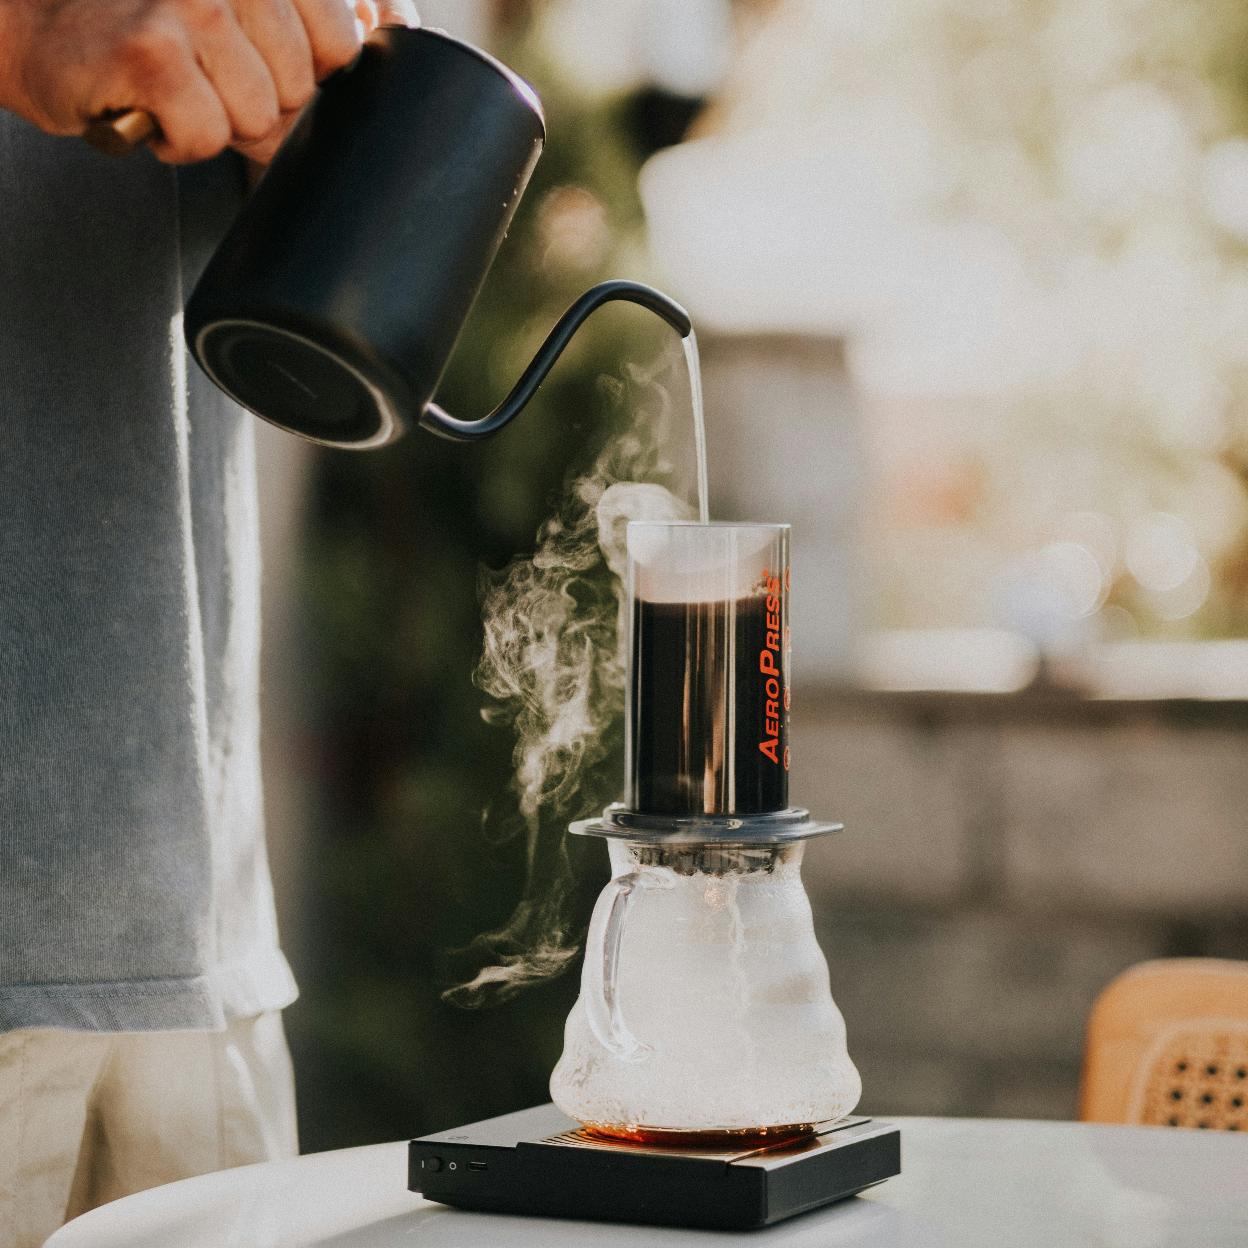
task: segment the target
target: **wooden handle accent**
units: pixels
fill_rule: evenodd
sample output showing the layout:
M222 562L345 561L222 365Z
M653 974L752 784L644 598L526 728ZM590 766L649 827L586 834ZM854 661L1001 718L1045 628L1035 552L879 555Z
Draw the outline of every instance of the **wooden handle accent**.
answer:
M138 108L126 111L110 113L94 119L88 126L83 137L93 147L109 155L120 156L129 154L159 132L156 120L147 112Z

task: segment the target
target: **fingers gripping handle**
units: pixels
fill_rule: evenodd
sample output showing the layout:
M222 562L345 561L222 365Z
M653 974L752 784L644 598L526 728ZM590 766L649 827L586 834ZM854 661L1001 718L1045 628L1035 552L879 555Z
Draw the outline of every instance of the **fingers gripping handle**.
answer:
M85 141L94 148L112 156L128 155L150 140L161 138L159 125L151 113L139 108L113 110L92 119L83 134ZM419 25L419 18L409 0L383 0L383 25L390 24L412 27Z
M140 108L110 113L96 118L90 122L83 136L91 146L109 155L120 156L129 154L150 139L158 135L158 126L152 115Z
M623 1020L619 998L619 955L625 915L631 900L641 885L638 875L634 873L616 877L610 881L596 903L587 935L582 995L589 1026L598 1042L615 1056L627 1059L641 1058L649 1049L630 1032Z

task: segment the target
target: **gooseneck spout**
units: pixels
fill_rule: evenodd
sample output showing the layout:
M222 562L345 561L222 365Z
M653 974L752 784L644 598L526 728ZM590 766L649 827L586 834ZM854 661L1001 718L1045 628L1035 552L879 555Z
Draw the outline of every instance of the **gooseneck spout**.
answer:
M610 280L594 286L577 299L560 318L507 397L489 414L477 420L461 420L451 416L434 403L428 404L419 421L421 427L444 438L457 441L473 441L495 434L517 416L532 397L578 328L593 311L605 303L617 300L633 302L649 309L677 330L682 338L688 337L692 329L690 317L683 307L661 292L644 284L628 280Z

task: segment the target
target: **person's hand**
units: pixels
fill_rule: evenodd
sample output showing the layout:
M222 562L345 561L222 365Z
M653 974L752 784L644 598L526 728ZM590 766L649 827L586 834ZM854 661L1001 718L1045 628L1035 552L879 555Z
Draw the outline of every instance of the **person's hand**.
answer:
M355 0L354 7L357 32L362 40L380 24L391 24L412 27L420 25L419 18L412 0ZM266 166L297 120L301 109L297 108L284 112L277 125L258 141L235 142L233 146L257 165Z
M357 56L364 34L378 20L366 1L359 17L351 0L0 0L0 104L53 134L80 134L92 118L116 110L141 108L154 115L161 134L151 145L160 159L180 164L209 158L233 145L255 159L266 160L315 89L317 81Z

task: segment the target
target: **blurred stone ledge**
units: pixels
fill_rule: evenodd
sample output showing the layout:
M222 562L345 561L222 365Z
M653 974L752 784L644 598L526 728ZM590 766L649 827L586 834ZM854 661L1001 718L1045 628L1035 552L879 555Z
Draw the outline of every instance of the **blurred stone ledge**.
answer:
M1248 912L1248 703L1097 701L1034 695L948 695L806 690L795 699L792 730L794 802L845 822L852 832L838 838L834 889L946 904L969 897L1078 912L1189 915Z
M838 714L851 714L865 718L902 719L995 723L1109 724L1116 722L1154 723L1173 728L1216 726L1248 729L1248 697L1209 698L1198 696L1127 697L1078 692L1066 688L1043 685L1007 692L927 689L881 689L833 681L807 681L800 684L794 696L809 707L836 708Z
M864 1070L864 1107L879 1113L912 1112L1064 1116L1074 1114L1084 1024L1095 995L1121 970L1148 957L1196 955L1248 958L1248 702L1235 698L1088 697L1042 685L1011 692L864 689L808 680L795 684L792 801L847 824L845 833L810 844L805 874L837 1001L847 1017L852 1051Z
M865 692L935 695L969 694L982 701L967 705L996 705L1011 712L1121 704L1120 709L1139 704L1248 704L1248 640L1184 641L1131 641L1088 643L1065 654L1042 655L1025 635L999 628L944 628L870 631L855 639L849 681L836 671L829 683ZM981 702L990 695L1009 695L992 703Z

